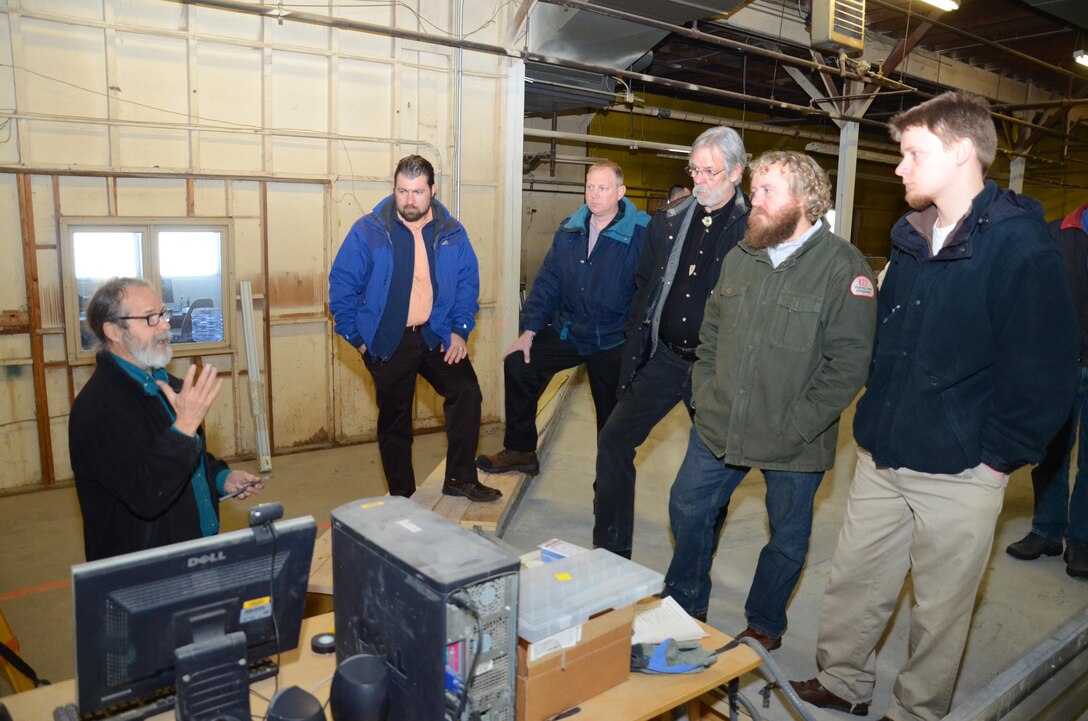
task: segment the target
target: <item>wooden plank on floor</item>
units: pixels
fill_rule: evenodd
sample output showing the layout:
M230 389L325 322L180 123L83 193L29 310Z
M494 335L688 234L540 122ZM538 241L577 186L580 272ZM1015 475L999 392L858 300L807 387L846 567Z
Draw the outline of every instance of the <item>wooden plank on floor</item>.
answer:
M333 569L332 558L332 529L329 528L315 540L307 592L332 595L333 591L332 584Z
M515 473L491 474L480 472L481 481L502 491L503 495L498 501L487 503L474 503L461 498L459 503L445 502L440 490L444 479L445 464L443 460L418 488L412 499L424 507L429 508L460 525L470 528L477 526L501 536L531 483L532 477ZM555 426L563 400L573 383L576 368L555 375L542 395L538 407L537 419L538 431L538 456L542 455L551 429Z

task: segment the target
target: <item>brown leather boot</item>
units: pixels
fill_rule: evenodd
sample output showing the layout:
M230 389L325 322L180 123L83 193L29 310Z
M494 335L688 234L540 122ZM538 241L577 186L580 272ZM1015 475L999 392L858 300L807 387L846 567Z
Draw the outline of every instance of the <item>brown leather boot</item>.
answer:
M534 451L525 452L509 450L505 448L496 454L479 456L476 461L479 469L492 473L512 472L514 471L534 475L539 474L539 466L537 455Z
M817 679L813 678L805 681L790 681L790 685L799 698L818 707L836 710L859 716L864 716L868 714L869 704L865 703L852 704L828 690Z

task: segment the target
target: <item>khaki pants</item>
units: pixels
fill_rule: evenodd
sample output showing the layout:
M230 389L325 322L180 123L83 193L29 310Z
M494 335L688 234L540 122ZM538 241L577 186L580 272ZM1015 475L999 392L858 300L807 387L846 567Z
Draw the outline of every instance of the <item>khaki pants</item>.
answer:
M914 597L910 620L909 658L896 680L888 716L895 721L936 721L948 712L971 620L975 597L990 554L997 518L1002 506L1007 477L1001 480L981 466L955 474L928 474L910 470L875 467L871 454L859 448L857 466L848 499L843 527L833 558L829 585L823 602L817 647L818 677L823 686L851 703L870 702L875 681L876 654L875 648L890 618L907 572L912 574Z

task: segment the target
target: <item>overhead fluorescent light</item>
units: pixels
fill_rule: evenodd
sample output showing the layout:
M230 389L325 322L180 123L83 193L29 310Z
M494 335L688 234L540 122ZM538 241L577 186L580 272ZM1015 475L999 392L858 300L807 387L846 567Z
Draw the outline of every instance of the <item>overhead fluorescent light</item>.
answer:
M946 11L954 11L959 9L959 4L958 0L925 0L923 1L939 9Z
M1082 65L1088 66L1088 53L1084 50L1077 50L1073 52L1073 56L1076 62Z

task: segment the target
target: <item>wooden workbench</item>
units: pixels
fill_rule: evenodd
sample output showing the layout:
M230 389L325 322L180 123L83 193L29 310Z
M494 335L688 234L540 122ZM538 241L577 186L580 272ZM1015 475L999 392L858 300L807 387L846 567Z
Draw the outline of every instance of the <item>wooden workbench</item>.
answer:
M571 717L572 721L645 721L659 718L674 707L687 705L691 721L705 718L700 698L702 694L757 667L760 662L758 655L748 647L742 646L719 656L718 662L702 673L686 675L655 675L631 674L629 680L579 705L581 710ZM310 638L317 633L332 630L333 614L329 613L304 620L299 642L301 648L281 656L280 688L296 685L312 693L323 703L327 700L331 678L335 668L335 655L317 655L309 649ZM74 701L76 692L74 679L2 698L14 721L43 721L51 718L54 707ZM275 687L274 679L267 679L252 686L251 709L255 718L263 716ZM705 648L716 649L728 642L731 638L711 627L706 627L709 637L701 641ZM173 721L173 712L153 716L153 721Z

